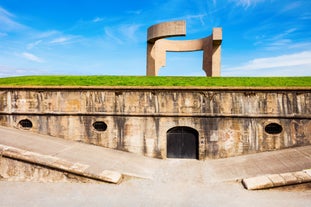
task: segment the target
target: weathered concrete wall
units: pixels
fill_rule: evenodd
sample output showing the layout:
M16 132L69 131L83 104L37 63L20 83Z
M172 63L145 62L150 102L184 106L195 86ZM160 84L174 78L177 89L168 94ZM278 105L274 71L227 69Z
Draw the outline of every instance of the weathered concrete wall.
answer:
M91 179L61 171L50 168L44 167L33 163L29 163L5 157L0 156L0 180L12 181L25 182L23 181L46 182L63 182L94 183L98 183L100 182Z
M288 89L257 89L253 88L247 89L209 88L107 88L0 88L0 125L14 127L35 132L93 144L115 149L127 151L152 157L166 158L167 131L174 127L185 126L195 129L199 135L199 159L220 158L284 148L311 144L311 90L307 88L302 89L296 88ZM267 133L266 126L273 122L282 128L278 133ZM105 123L107 127L97 131L92 125L96 122ZM20 120L31 120L32 127L22 127Z

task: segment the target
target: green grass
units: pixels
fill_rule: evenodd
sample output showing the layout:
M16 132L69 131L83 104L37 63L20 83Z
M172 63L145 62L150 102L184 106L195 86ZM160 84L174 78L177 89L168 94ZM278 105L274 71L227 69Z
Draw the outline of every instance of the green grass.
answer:
M156 77L136 76L22 76L18 77L0 78L0 86L218 86L241 87L276 87L274 86L283 87L311 87L311 77L178 77L168 77L160 76Z

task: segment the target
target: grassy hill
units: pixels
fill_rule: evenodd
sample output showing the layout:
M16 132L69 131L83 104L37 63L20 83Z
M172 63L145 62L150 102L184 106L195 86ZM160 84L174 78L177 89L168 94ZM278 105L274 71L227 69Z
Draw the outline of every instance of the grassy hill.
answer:
M0 86L211 86L254 87L311 87L311 77L179 77L169 77L159 76L155 77L137 76L21 76L19 77L0 78Z

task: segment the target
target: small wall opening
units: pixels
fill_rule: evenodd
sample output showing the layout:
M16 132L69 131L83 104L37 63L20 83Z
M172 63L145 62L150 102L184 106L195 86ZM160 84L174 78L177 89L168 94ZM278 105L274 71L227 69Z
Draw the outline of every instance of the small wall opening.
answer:
M265 126L265 132L269 134L280 134L283 130L282 126L280 124L276 123L271 123Z
M194 159L198 159L199 157L198 133L195 129L188 127L174 127L167 131L167 158L181 158Z
M106 131L107 127L107 124L105 122L101 121L97 121L93 123L93 128L97 131Z
M22 119L24 120L20 120L19 123L18 123L21 128L26 129L31 129L33 126L32 122L28 119Z

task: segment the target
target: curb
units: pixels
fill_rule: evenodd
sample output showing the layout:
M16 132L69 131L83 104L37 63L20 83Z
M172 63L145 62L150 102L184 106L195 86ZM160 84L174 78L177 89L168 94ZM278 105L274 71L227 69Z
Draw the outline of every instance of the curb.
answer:
M91 166L85 164L79 163L75 163L49 155L44 155L37 153L16 148L0 144L0 156L6 157L26 162L40 165L74 174L84 177L96 180L115 184L119 184L122 180L122 174L116 171L104 170L101 173L97 174L92 173L87 169Z
M284 186L304 183L311 182L311 169L308 169L300 171L286 173L278 174L272 174L248 178L242 180L242 183L245 188L249 190L256 190L265 189Z

